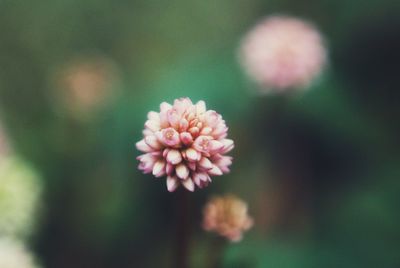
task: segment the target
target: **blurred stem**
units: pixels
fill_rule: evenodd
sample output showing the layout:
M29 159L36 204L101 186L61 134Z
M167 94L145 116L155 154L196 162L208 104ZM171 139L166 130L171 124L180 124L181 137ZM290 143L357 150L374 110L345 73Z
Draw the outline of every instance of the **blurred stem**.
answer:
M189 218L189 195L188 191L182 188L178 190L178 195L176 207L178 211L177 210L178 219L177 225L176 257L176 268L189 268L188 262L189 250L189 238L190 232L189 223L190 225Z
M210 248L209 257L208 263L206 267L213 268L218 268L222 267L223 261L223 256L225 247L227 244L226 240L220 237L216 237L213 241L212 245L208 248Z

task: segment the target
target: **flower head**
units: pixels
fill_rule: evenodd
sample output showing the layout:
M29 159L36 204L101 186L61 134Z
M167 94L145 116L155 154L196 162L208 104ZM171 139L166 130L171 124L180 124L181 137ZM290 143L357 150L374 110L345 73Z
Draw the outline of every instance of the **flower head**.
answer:
M228 172L233 158L224 155L233 149L234 145L233 141L226 138L228 129L221 115L212 110L207 110L204 101L200 101L195 104L188 98L181 98L174 101L173 105L163 102L160 106L160 112L149 112L143 133L144 138L135 144L137 149L145 153L136 158L140 161L139 169L146 173L151 173L157 177L167 176L167 187L168 191L172 192L181 184L190 191L194 191L196 185L200 188L207 186L211 180L211 176L215 175L218 176Z
M253 220L248 215L248 211L247 204L240 199L232 195L227 195L225 196L212 198L206 205L203 210L203 228L208 231L213 231L225 237L231 241L236 242L242 240L242 233L250 228L253 224Z
M56 74L54 87L57 89L54 93L58 101L56 105L61 106L68 114L81 118L88 117L98 110L106 106L114 96L116 92L116 85L118 84L119 78L117 67L111 59L100 55L92 56L80 56L72 59L62 66Z
M33 256L27 250L20 242L2 237L4 238L0 238L0 268L36 268L38 267L35 263Z
M273 16L263 20L253 29L248 34L243 40L241 48L241 58L242 64L249 76L257 82L267 92L272 89L279 91L292 88L305 88L320 74L323 67L326 62L326 52L321 35L314 26L302 20L294 18L282 16Z

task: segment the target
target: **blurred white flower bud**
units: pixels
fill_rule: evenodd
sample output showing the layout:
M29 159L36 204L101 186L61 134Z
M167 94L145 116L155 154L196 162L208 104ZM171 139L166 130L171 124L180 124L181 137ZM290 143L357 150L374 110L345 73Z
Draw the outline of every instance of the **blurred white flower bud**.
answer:
M23 161L11 155L0 159L0 236L5 235L16 236L21 238L30 235L33 230L37 216L39 201L42 188L41 182L33 169Z
M23 244L15 240L7 239L9 238L0 238L0 268L40 268L36 264L33 257L29 251L28 251Z

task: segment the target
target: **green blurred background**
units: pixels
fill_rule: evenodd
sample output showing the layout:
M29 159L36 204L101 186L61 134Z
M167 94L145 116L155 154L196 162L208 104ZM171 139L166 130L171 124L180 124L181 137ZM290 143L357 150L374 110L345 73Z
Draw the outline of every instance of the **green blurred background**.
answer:
M232 172L214 180L211 185L190 195L191 221L190 267L206 267L215 237L200 230L201 209L208 197L214 194L234 193L248 202L256 224L239 244L228 244L222 252L221 267L271 267L275 268L326 267L400 267L400 146L398 140L400 132L400 56L400 13L398 0L309 0L305 1L273 0L232 0L110 1L44 0L40 1L0 0L0 117L16 152L30 162L42 176L45 187L38 229L29 244L45 268L173 267L176 217L176 193L167 193L164 181L140 173L137 169L135 142L139 140L147 112L158 108L160 102L187 95L194 101L205 100L209 108L216 110L224 116L230 129L229 135L236 143ZM327 40L329 52L329 66L320 81L302 96L257 96L252 93L253 84L246 78L237 61L237 50L242 36L261 18L275 13L292 15L314 22ZM113 62L113 99L90 116L71 116L60 99L54 73L71 60L95 55Z

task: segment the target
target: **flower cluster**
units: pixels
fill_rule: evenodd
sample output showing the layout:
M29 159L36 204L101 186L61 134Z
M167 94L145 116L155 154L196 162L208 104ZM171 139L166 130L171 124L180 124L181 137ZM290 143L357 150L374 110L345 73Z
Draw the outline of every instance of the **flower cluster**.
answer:
M89 117L97 111L107 106L116 94L116 87L119 81L119 76L117 67L111 59L100 55L94 55L90 56L79 56L72 59L59 68L59 70L55 75L54 79L56 92L54 91L55 97L57 101L55 104L59 106L57 109L63 108L69 115L75 116L80 119L87 119L84 117Z
M242 238L242 233L250 228L253 224L253 220L248 215L248 211L247 204L240 199L232 195L227 195L225 196L212 198L205 206L203 212L203 228L208 231L213 231L226 238L234 242L240 241Z
M308 86L320 73L326 61L326 52L321 35L312 25L302 20L294 18L282 16L273 16L264 20L260 23L244 38L241 48L241 63L251 78L255 80L262 88L266 93L272 89L280 91L292 88L303 88Z
M174 101L173 105L163 102L160 106L160 112L156 112L152 111L148 113L148 119L145 124L145 128L143 132L144 138L136 144L137 149L145 153L136 158L140 161L139 169L146 173L151 173L157 177L167 176L167 187L168 191L172 192L181 184L190 191L194 191L196 185L200 188L207 186L211 180L211 176L215 175L218 176L228 172L233 158L224 155L233 149L234 145L232 140L226 138L228 129L221 115L212 110L207 110L204 101L200 101L195 104L188 98L182 98Z

